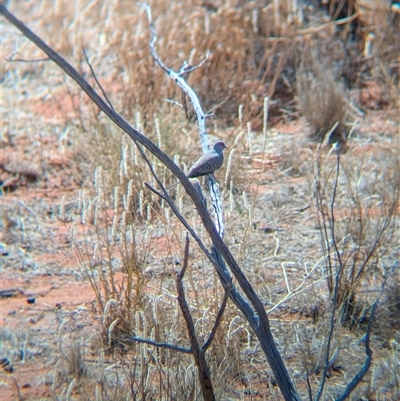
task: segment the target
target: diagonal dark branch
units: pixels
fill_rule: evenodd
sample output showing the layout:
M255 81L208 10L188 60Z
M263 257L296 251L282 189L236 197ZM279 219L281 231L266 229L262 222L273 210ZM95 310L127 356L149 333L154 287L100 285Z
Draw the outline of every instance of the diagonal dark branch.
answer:
M65 73L71 77L103 112L119 127L129 135L131 139L143 145L153 154L178 178L186 192L193 202L205 228L214 244L214 250L211 255L208 251L206 255L210 261L216 268L220 277L224 278L226 286L229 281L223 258L254 308L254 313L249 304L238 291L231 291L231 297L233 301L245 315L256 335L272 369L285 400L300 400L276 346L270 329L268 317L262 303L247 278L242 271L229 249L225 244L210 217L207 210L192 184L181 169L160 149L151 141L138 131L133 128L126 120L112 109L105 102L68 62L52 49L12 14L7 9L4 4L0 3L0 13L15 26L30 40L50 57Z

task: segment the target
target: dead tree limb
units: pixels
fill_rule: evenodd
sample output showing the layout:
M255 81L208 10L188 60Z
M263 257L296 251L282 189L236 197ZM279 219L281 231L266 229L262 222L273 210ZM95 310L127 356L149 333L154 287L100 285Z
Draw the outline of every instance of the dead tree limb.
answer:
M286 400L294 400L299 399L278 351L274 342L270 328L268 316L259 298L255 293L252 287L238 265L233 266L227 261L228 265L252 304L254 311L240 293L234 289L230 293L230 297L235 304L245 315L260 341L261 346L275 375L279 386ZM162 61L155 50L155 46L157 39L157 35L152 18L151 9L149 5L145 5L151 33L150 49L154 59L160 66L190 98L197 117L200 137L203 145L203 151L207 151L206 115L203 111L198 98L196 94L190 86L186 83L185 78L187 72L199 67L204 63L206 59L201 62L198 66L191 67L184 63L181 69L178 73L167 67ZM215 222L218 234L220 234L219 240L223 239L224 231L224 225L222 209L222 204L219 193L218 186L213 175L208 175L208 184L210 191L212 203L216 217ZM214 265L224 288L227 288L228 282L232 279L226 268L220 249L213 239L212 254L216 262ZM254 315L258 314L258 319Z
M188 265L189 253L189 238L186 234L186 238L183 267L176 277L176 285L178 292L178 302L185 321L191 345L191 349L199 375L199 379L202 391L204 401L214 401L215 398L210 373L207 363L204 348L199 343L196 336L194 323L186 300L182 281Z
M231 290L230 297L237 307L242 311L256 335L271 367L278 385L286 401L299 401L300 398L292 382L274 341L270 328L268 317L263 305L247 278L242 271L234 257L224 242L196 190L184 173L169 157L150 140L134 128L108 105L68 62L52 49L11 13L7 9L4 4L0 3L0 13L30 40L43 51L68 75L72 78L101 110L136 143L140 143L161 161L177 178L194 204L213 245L211 254L208 250L205 254L216 269L225 288L230 281L230 275L226 267L225 262L237 280L242 290L248 298L249 302L235 289ZM168 197L165 188L161 187L164 195ZM195 240L201 245L197 236Z
M184 62L179 72L176 72L166 66L159 57L156 51L155 46L157 40L157 36L152 17L150 5L145 5L151 33L150 49L153 57L156 62L177 85L181 88L182 92L189 97L197 118L200 139L202 144L203 153L208 152L208 138L206 128L206 119L209 115L204 113L199 100L195 92L186 82L186 77L193 71L199 68L204 64L208 57L206 56L199 64L192 66ZM215 224L222 239L224 237L225 229L223 214L223 206L220 195L218 184L213 174L208 174L206 178L210 192L212 204L215 215ZM187 109L185 109L185 113L188 114ZM184 108L187 107L184 103Z

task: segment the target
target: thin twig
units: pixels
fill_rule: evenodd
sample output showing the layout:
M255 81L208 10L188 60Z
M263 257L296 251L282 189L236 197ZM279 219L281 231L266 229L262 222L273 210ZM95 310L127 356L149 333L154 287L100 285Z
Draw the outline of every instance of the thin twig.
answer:
M354 14L348 17L339 20L333 21L320 25L313 27L303 29L299 30L292 36L284 36L270 37L266 39L269 42L292 41L304 41L304 36L307 35L317 33L333 26L337 26L352 22L354 20L358 17L358 13L354 13Z
M223 316L224 311L226 307L230 294L232 282L231 281L225 290L224 297L220 308L217 315L215 323L212 329L208 339L205 342L202 347L205 352L208 349L212 342L214 338Z
M340 172L340 153L337 149L336 155L337 155L336 169L335 182L334 182L332 198L330 206L331 220L331 235L332 241L335 251L336 256L338 261L338 265L339 267L336 273L336 280L337 280L335 288L334 304L336 308L338 300L339 283L343 270L343 265L340 252L338 246L336 239L335 224L335 204L337 191L338 187L338 183Z
M114 108L111 102L107 96L107 95L99 81L91 64L88 57L85 49L83 49L84 54L86 62L88 65L95 80L101 91L103 95L110 107L114 110Z
M19 385L15 377L13 376L11 376L11 378L16 388L17 392L18 401L23 401L24 399L21 395L21 393Z
M326 349L325 361L324 368L318 392L315 401L319 401L323 393L326 381L326 378L329 367L329 363L330 357L329 358L330 351L335 325L335 316L338 305L338 295L340 283L340 279L343 267L340 254L335 237L335 224L334 207L335 203L339 177L340 171L340 159L339 152L337 152L337 161L335 181L333 191L330 207L331 221L331 227L330 232L332 239L333 244L338 261L339 267L335 274L335 282L334 293L332 301L332 310L330 318L330 326L327 340Z
M149 339L145 339L140 337L128 336L123 337L134 342L135 342L148 344L156 347L161 348L173 350L179 352L188 354L192 354L192 350L188 348L185 348L173 345L172 344L153 341Z
M176 278L178 284L180 285L186 272L188 264L189 256L189 238L187 234L186 233L185 243L184 256L183 265L181 270L178 274Z
M317 153L316 164L315 180L314 182L316 203L317 211L320 213L317 213L318 222L322 232L321 237L321 246L327 256L327 260L328 274L326 275L327 279L327 283L329 291L330 296L332 296L333 290L333 274L331 254L327 222L328 219L324 208L323 197L323 191L320 180L321 176L320 165L321 155L320 148ZM321 216L322 222L320 219Z
M199 63L193 66L189 65L188 63L184 62L179 72L179 76L180 75L186 79L190 74L190 73L199 68L207 61L209 56L209 52L207 52L203 60Z
M6 61L11 62L16 62L29 63L42 62L49 61L53 61L49 58L48 58L30 59L30 60L18 58L13 58L13 54L11 57L5 57Z
M309 401L313 401L312 390L312 388L310 382L309 371L307 365L306 368L306 375L307 389L309 397Z

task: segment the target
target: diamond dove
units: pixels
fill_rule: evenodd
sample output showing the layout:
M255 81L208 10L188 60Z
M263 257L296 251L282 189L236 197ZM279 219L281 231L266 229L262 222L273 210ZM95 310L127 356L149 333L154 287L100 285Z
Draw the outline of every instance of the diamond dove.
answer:
M209 146L209 150L200 157L191 167L186 175L189 178L194 178L203 176L212 173L217 170L222 166L224 158L223 155L223 149L228 148L222 140L218 140ZM168 190L176 186L179 182L179 181L166 189Z
M223 153L224 148L228 148L222 140L218 140L210 146L208 151L201 156L192 166L186 174L188 178L194 178L203 176L212 173L217 170L222 166L224 158Z

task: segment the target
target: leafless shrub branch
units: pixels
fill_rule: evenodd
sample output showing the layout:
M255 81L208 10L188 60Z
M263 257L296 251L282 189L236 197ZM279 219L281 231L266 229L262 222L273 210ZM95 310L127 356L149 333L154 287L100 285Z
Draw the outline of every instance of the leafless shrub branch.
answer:
M188 265L189 253L189 238L186 234L186 238L183 267L176 277L176 285L178 292L178 302L184 317L190 341L192 354L193 355L198 372L204 400L209 401L215 400L215 398L208 365L206 360L205 353L206 350L200 346L196 336L194 323L186 301L182 281Z
M217 329L221 321L222 317L229 295L229 287L225 292L224 298L215 323L208 339L201 347L196 336L194 323L188 306L186 300L182 281L188 265L189 253L189 237L186 236L183 265L181 271L177 274L176 281L176 285L178 292L178 302L184 317L186 324L191 346L190 348L179 347L168 343L162 343L138 337L126 336L127 339L141 343L145 343L159 348L170 349L175 351L193 355L199 374L199 378L203 394L204 400L214 400L215 398L209 370L206 359L205 354L213 339Z
M378 308L380 298L383 292L387 282L391 274L398 265L398 260L393 265L383 281L379 294L372 307L368 324L366 332L364 336L366 358L364 364L345 389L342 393L340 397L337 398L337 401L343 401L349 397L351 393L357 386L361 381L367 373L371 365L372 357L373 353L370 344L370 338L377 308Z
M316 398L316 401L320 400L323 394L328 372L335 361L336 350L331 358L331 347L338 324L345 322L350 309L354 309L354 305L358 288L367 277L373 265L373 258L377 258L378 252L386 252L382 239L386 235L390 236L390 227L395 211L399 196L399 190L398 181L392 188L389 197L388 206L384 208L384 215L379 220L379 227L371 234L364 225L364 216L368 214L358 196L351 188L350 178L342 167L339 151L336 151L336 158L334 166L328 169L327 176L323 177L321 173L320 155L317 156L316 199L321 231L321 237L326 256L328 272L328 286L331 304L331 310L329 320L329 326L325 348L324 367L321 380ZM354 390L368 371L371 364L372 353L369 342L373 322L379 299L387 282L389 273L383 269L381 289L377 299L372 305L365 336L366 348L366 359L364 364L338 399L343 400ZM355 220L358 227L357 234L360 238L353 242L352 248L347 243L351 240L346 240L346 235L338 229L341 222L343 232L343 223L337 218L339 214L338 195L340 185L343 189L343 181L338 178L346 178L346 202L350 200L351 208L350 220L348 221L347 231ZM398 168L395 166L395 170L390 172L391 176L398 177ZM332 187L329 192L329 181L332 181ZM349 258L348 254L357 256ZM345 237L339 240L341 236ZM331 191L331 195L327 194Z
M231 286L229 284L229 287L225 289L224 297L216 318L216 319L210 334L208 338L204 343L202 347L205 351L208 349L212 342L214 338L218 328L220 324L229 298Z
M161 342L157 342L149 339L145 339L140 337L134 336L125 336L125 338L131 341L151 345L155 347L160 348L168 349L179 352L188 354L192 354L192 350L187 348L176 346L172 344L168 343Z
M337 244L335 240L333 240L333 246L339 261L339 268L335 275L335 281L333 297L332 302L332 309L330 319L330 326L326 346L325 364L317 396L316 397L316 401L319 401L323 393L325 385L328 370L330 366L330 350L334 331L335 327L335 317L337 310L338 298L339 286L341 274L341 270L343 266L340 262L340 253ZM336 172L334 184L332 197L330 205L330 209L331 227L330 227L332 238L335 238L335 216L334 214L335 210L334 208L340 169L340 157L339 152L336 152L337 159L336 160Z

